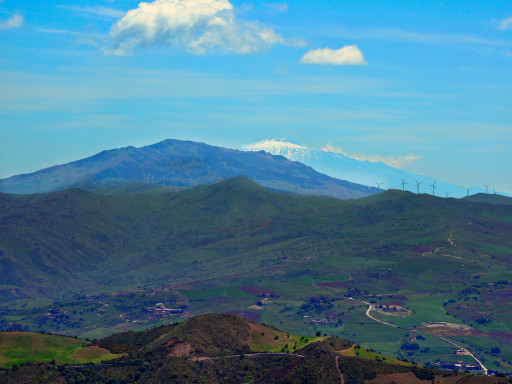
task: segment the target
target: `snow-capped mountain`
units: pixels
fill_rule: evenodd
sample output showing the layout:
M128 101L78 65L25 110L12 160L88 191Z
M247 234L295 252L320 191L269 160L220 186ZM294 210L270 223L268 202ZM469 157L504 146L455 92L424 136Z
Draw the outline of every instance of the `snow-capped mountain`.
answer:
M307 165L315 157L317 152L306 147L293 142L286 141L281 139L268 139L243 147L243 150L250 151L264 151L271 154L285 157L293 161L298 161Z
M263 186L274 190L311 195L321 195L347 199L364 197L378 192L378 188L372 188L327 176L299 162L295 162L281 156L273 156L263 152L250 152L212 146L202 143L168 139L155 144L139 148L129 147L108 150L81 160L44 169L31 174L17 175L0 181L0 193L33 193L55 191L72 187L96 191L106 187L127 185L130 191L130 184L159 187L166 185L186 187L202 184L212 184L224 179L245 175Z
M467 195L467 188L438 180L433 177L428 177L415 174L381 163L357 160L337 153L312 149L293 142L280 139L268 139L242 147L242 150L251 151L264 151L274 155L280 155L294 161L302 162L320 172L336 178L360 184L374 187L381 183L380 189L402 189L402 179L406 182L405 190L417 193L419 184L419 192L432 194L433 190L432 185L435 181L435 196L463 197ZM470 194L485 192L485 188L479 187L471 187Z

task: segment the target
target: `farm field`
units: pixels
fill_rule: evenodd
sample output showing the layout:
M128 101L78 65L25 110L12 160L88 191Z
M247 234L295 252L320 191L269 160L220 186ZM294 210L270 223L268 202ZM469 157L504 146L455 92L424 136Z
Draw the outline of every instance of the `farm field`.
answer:
M10 368L14 365L18 365L31 362L49 362L53 361L56 364L70 364L99 363L103 361L111 360L123 356L119 354L113 354L106 349L91 345L86 341L68 337L61 337L53 335L24 332L0 332L0 368Z

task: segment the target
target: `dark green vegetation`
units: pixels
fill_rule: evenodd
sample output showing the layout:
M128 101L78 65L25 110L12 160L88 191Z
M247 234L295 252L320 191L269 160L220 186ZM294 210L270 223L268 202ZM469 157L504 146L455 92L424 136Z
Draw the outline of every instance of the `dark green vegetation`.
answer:
M214 185L157 195L104 196L76 189L47 194L22 196L0 195L0 326L4 329L42 330L94 338L129 329L138 330L208 312L235 313L276 326L295 334L337 335L390 356L438 366L449 366L460 360L469 368L476 363L470 356L454 354L458 348L437 337L444 337L474 353L491 370L510 371L512 366L512 206L487 204L391 191L358 200L344 201L328 198L289 195L269 192L243 176ZM365 315L368 305L362 301L378 306L369 314L396 327L380 324Z
M108 350L74 338L46 334L25 332L0 332L0 368L9 368L13 366L30 362L53 362L57 364L67 364L98 363L102 361L118 358L120 355L111 354Z
M286 333L272 327L250 321L234 315L208 314L195 317L181 323L162 326L139 332L122 332L95 342L95 347L108 349L123 356L118 359L95 365L61 365L53 363L25 364L6 371L0 371L0 382L7 384L40 383L170 383L323 383L327 384L344 382L348 384L363 383L370 379L382 384L395 381L397 377L407 378L400 383L419 383L425 379L445 384L477 379L479 383L507 383L506 379L443 372L394 361L381 355L373 354L366 356L345 356L341 353L349 348L363 352L362 348L339 338L312 338L292 351L288 349L294 337L303 340L307 338ZM272 345L265 345L254 341L255 337L262 333L285 338L280 342L283 347L279 352L259 352L272 349Z
M157 193L177 187L189 187L204 184L212 184L233 176L246 175L267 188L297 193L327 195L345 199L366 196L379 191L376 189L336 179L317 172L304 164L293 162L281 156L274 156L264 152L246 152L207 145L202 143L174 140L166 140L159 143L141 148L129 147L105 151L85 159L62 165L52 167L30 174L14 176L0 181L0 192L21 194L56 191L68 188L79 188L109 194Z
M511 205L512 203L512 197L502 196L494 193L490 194L479 193L477 194L468 196L463 199L466 200L476 202L495 204L506 204Z

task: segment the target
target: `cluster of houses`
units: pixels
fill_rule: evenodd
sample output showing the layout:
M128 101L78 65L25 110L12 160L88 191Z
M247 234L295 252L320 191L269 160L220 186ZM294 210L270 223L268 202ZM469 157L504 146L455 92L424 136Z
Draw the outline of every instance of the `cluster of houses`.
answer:
M476 370L481 370L481 368L478 364L474 363L467 363L461 360L458 361L454 363L450 363L438 361L431 364L437 368L439 368L451 370L469 370L467 371Z
M154 307L146 308L148 320L152 320L157 319L166 316L175 316L183 314L187 306L181 306L177 308L167 308L164 303L156 303Z

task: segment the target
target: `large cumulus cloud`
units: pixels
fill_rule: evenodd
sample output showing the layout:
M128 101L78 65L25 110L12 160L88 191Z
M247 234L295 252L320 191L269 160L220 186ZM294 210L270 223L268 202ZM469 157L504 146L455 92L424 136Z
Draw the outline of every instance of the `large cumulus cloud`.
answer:
M240 20L236 18L233 6L228 0L156 0L152 2L143 2L139 4L138 8L128 11L111 29L112 46L108 53L121 55L129 53L137 47L150 47L167 45L181 47L193 54L204 54L215 51L221 51L245 54L254 52L277 43L285 44L285 39L269 27L262 25L255 21Z

